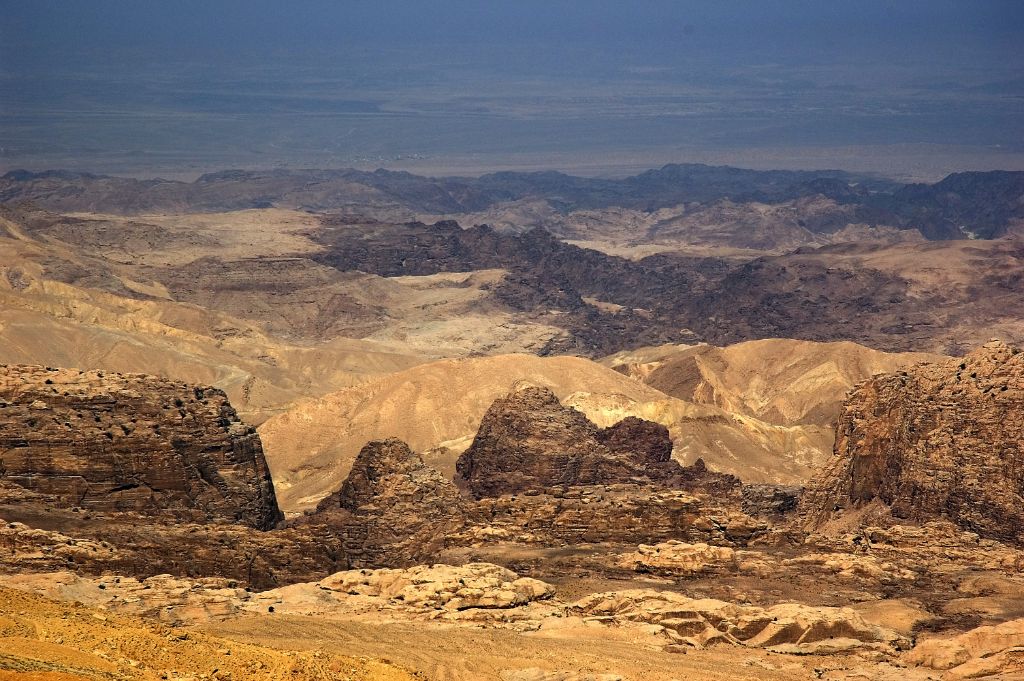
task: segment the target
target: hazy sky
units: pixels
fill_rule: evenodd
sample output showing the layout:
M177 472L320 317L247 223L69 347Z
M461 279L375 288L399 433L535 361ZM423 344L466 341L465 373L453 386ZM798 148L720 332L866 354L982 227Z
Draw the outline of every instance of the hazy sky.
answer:
M294 54L331 52L340 46L357 45L372 50L431 43L512 46L534 44L587 50L603 57L623 50L631 54L646 54L671 64L694 48L704 58L726 62L759 60L795 63L865 60L897 56L949 63L964 57L997 66L1010 59L1019 65L1024 34L1024 4L1016 0L928 0L828 2L804 0L702 1L517 0L513 1L461 0L428 1L350 0L289 2L261 0L90 0L86 2L4 0L1 26L3 59L17 65L64 63L100 50L114 56L128 54L161 59L198 55L260 57L281 49Z
M779 0L696 2L656 0L437 1L93 0L79 2L0 0L0 164L95 160L101 164L136 155L168 163L211 164L358 163L409 156L506 155L517 153L624 153L662 148L834 147L856 145L955 144L980 148L1024 150L1024 2L1013 0L850 2Z

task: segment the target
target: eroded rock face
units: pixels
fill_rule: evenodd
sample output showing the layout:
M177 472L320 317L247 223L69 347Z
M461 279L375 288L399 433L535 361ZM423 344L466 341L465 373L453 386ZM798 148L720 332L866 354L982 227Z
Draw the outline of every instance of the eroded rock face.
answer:
M719 643L769 648L776 651L794 653L841 652L873 645L883 651L909 647L909 641L894 631L867 623L857 612L847 608L812 607L794 603L784 603L767 608L739 605L712 599L693 599L674 592L634 589L625 591L591 594L570 607L570 613L603 618L609 623L631 622L655 625L672 644L701 648Z
M601 485L546 490L536 493L483 498L475 506L478 520L453 538L451 542L472 545L494 541L505 541L558 546L603 542L631 543L664 541L673 539L741 546L764 534L768 529L766 524L738 511L730 504L687 492L639 485Z
M310 519L314 523L325 523L341 539L352 564L358 566L407 565L422 561L442 546L447 536L463 527L470 513L469 502L452 482L424 463L421 456L411 450L405 442L392 438L368 443L359 453L348 476L339 491L323 499Z
M438 608L454 611L476 608L511 608L549 598L555 594L554 588L540 580L523 577L503 567L486 563L470 563L462 566L434 565L415 566L404 570L385 569L373 570L355 570L337 573L318 582L320 588L329 591L376 598L414 610L430 610Z
M16 486L47 497L56 505L105 512L132 512L173 517L193 522L223 521L243 523L258 529L269 529L281 519L269 471L256 430L241 422L221 389L194 386L139 374L120 374L25 365L0 366L0 478L8 492Z
M666 427L631 417L607 429L600 429L575 409L564 407L549 389L536 387L523 387L494 402L485 415L472 445L459 459L456 466L459 477L476 498L561 486L565 487L604 484L666 481L681 474L681 466L671 460L672 443Z
M722 546L714 546L703 543L691 544L674 540L654 545L640 544L636 551L620 556L619 565L640 572L653 572L677 575L694 575L738 566L737 553L734 549Z
M487 412L473 445L457 462L457 481L464 491L430 467L402 441L395 439L371 442L362 449L340 491L324 499L314 512L299 522L326 526L341 539L352 567L406 566L432 559L439 550L505 542L559 546L597 542L651 542L680 539L742 545L765 533L767 525L741 511L740 483L736 478L708 471L701 461L684 468L671 459L672 444L665 426L631 417L602 430L576 410L562 406L551 390L524 386L495 401Z
M905 655L904 660L911 665L947 671L945 678L960 679L992 677L1001 678L1019 678L1024 675L1024 619L1015 619L993 626L982 626L952 637L931 637L920 641L916 647Z
M876 377L858 386L850 395L837 425L834 460L816 481L802 503L803 510L817 523L846 508L863 506L878 498L888 506L894 517L920 522L943 517L982 536L1018 543L1024 540L1024 354L996 340L963 358L932 364L923 364L904 372Z
M315 511L295 523L296 528L324 528L340 540L350 566L365 568L410 566L434 558L441 549L507 542L560 546L596 542L632 542L677 539L744 545L767 530L766 524L739 511L738 496L713 496L653 484L646 478L619 484L564 485L564 476L549 485L539 476L531 479L532 488L529 494L504 493L475 500L429 466L401 440L391 439L366 444L341 489L321 502ZM663 466L673 466L681 473L670 479L681 487L698 485L706 477L715 483L732 476L719 476L696 466L683 468L668 460L660 437L652 441L636 440L640 459L656 472ZM631 430L649 434L653 425L636 419L624 426L600 431L618 437ZM575 411L567 417L579 426L581 418L591 430L598 430ZM563 434L558 423L546 432L555 438ZM631 441L623 437L617 446L624 449ZM590 446L605 447L592 439ZM603 475L609 469L596 468Z
M155 522L152 518L130 513L109 514L75 513L58 509L45 515L39 513L21 516L25 522L17 521L10 515L0 521L0 574L20 574L68 570L85 576L114 573L143 578L166 573L183 577L219 577L257 588L270 588L288 583L317 579L325 573L350 567L339 538L325 527L286 528L263 532L240 524L214 523L196 524L177 521ZM5 515L13 513L15 508L3 508Z
M101 577L86 578L66 571L34 574L0 576L0 585L33 592L52 598L100 606L117 613L154 617L173 625L198 623L229 618L247 612L350 617L363 613L391 612L409 619L434 619L441 615L446 618L468 620L492 618L488 615L465 611L508 611L551 599L556 589L543 581L521 576L505 568L490 563L470 563L458 566L440 564L412 566L406 569L349 570L335 573L318 581L304 582L259 592L244 588L234 580L204 577L191 579L161 574L142 579L108 574Z

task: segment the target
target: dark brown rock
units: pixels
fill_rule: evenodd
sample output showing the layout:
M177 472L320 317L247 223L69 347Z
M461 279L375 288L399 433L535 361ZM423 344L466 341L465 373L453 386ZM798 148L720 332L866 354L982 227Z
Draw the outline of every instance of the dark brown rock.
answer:
M796 510L799 502L800 496L803 491L802 487L784 485L768 484L750 484L742 486L742 507L744 512L754 516L778 518Z
M83 575L121 574L142 578L163 574L185 577L222 577L259 589L319 579L328 574L351 567L339 539L325 526L307 526L260 531L242 524L212 523L197 524L131 513L106 514L22 505L0 505L0 573L15 574L68 570Z
M256 430L241 422L222 391L138 374L121 374L19 365L0 367L0 476L9 495L14 485L51 498L56 505L100 512L132 512L202 523L211 521L238 522L260 529L270 528L281 519L269 471Z
M405 442L393 438L368 443L359 453L348 476L339 491L323 499L308 520L314 525L324 524L341 540L353 567L410 565L427 560L443 545L448 535L463 528L470 514L469 503L454 484L424 462L419 454L412 451Z
M630 416L613 425L596 433L596 439L614 454L629 457L639 464L657 469L670 462L673 448L673 444L668 430L664 425L645 420L634 416Z
M615 484L596 486L581 486L480 499L476 504L478 520L460 536L449 541L449 546L461 543L475 544L490 541L509 541L550 546L567 546L605 542L629 544L670 540L699 541L722 545L741 546L767 531L767 525L741 512L732 500L645 485Z
M922 522L942 517L985 537L1018 543L1024 540L1024 354L995 340L963 358L934 364L923 364L904 372L876 377L857 386L848 398L837 426L833 460L802 501L802 511L817 524L844 510L881 500L896 518Z
M672 444L667 429L663 426L632 418L602 431L579 411L562 406L551 390L526 386L494 402L485 415L472 445L458 460L456 467L460 480L478 498L550 487L666 481L680 474L681 466L670 459Z

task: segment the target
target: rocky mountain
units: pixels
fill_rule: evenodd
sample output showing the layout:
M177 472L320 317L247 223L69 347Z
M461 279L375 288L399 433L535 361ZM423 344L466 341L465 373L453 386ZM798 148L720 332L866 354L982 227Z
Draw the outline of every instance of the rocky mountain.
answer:
M259 428L282 507L290 514L310 508L341 485L359 451L367 441L397 436L423 455L426 462L450 479L455 473L455 460L470 445L489 406L519 385L545 388L604 428L634 416L667 427L677 461L690 465L702 458L712 469L738 475L746 481L798 484L810 477L814 466L831 452L833 426L775 425L709 405L696 404L673 398L634 379L583 358L500 355L428 363L303 403L286 413L268 420Z
M685 468L671 459L672 443L665 427L633 417L601 430L582 414L562 404L549 389L523 386L496 400L487 411L471 447L458 459L456 480L447 479L398 438L370 442L362 448L341 488L294 522L294 527L321 526L341 538L348 561L354 566L413 565L447 550L498 542L541 542L547 545L568 545L575 542L621 542L627 537L644 537L652 541L674 538L700 538L743 543L764 530L764 525L744 514L741 484L736 478L707 470L702 464ZM708 514L718 518L718 523L707 523ZM629 519L644 517L642 525Z
M151 217L140 223L120 224L101 219L69 218L39 211L5 211L0 216L14 236L0 238L0 362L68 366L112 372L157 374L173 380L221 387L248 422L258 423L302 397L323 393L424 361L420 352L385 341L331 336L330 327L350 325L341 321L323 322L324 317L347 318L354 297L339 297L340 276L328 282L303 272L299 258L284 267L274 254L305 248L293 231L308 227L309 218L280 212L211 216ZM376 300L402 297L406 317L413 317L414 295L396 283L385 296L362 276L340 287L370 289ZM210 252L239 259L231 264L203 259ZM170 277L152 269L174 271L195 259L202 262ZM251 256L260 251L267 259L257 268ZM232 277L241 282L246 265L252 269L244 283L227 284ZM328 269L306 260L313 269Z
M325 648L315 656L290 655L282 671L302 679L308 664L336 664L332 653L384 654L370 643L386 632L403 635L402 663L462 678L566 679L532 671L509 677L509 655L478 669L460 649L495 641L552 666L572 650L587 668L641 670L653 660L673 674L749 667L750 659L772 665L768 679L840 671L839 677L925 680L948 668L954 676L1012 678L1018 669L1023 554L1016 546L979 536L1012 521L1013 451L955 459L957 477L934 465L936 444L951 442L957 453L988 441L1013 443L1019 406L1013 402L1021 354L994 343L974 354L871 379L856 390L845 410L847 442L836 448L875 447L868 460L894 456L887 442L899 442L916 458L902 461L891 513L884 528L861 522L881 518L880 513L817 532L801 528L793 511L794 489L748 484L698 464L684 467L669 458L674 441L666 427L633 417L603 429L541 387L521 386L491 403L453 482L397 438L370 442L361 449L343 483L312 511L278 529L263 531L237 523L169 521L137 512L49 507L29 489L0 506L0 590L12 588L78 603L40 629L24 628L26 615L0 612L0 642L8 659L50 662L87 644L116 670L169 664L159 654L141 654L84 635L83 623L142 616L172 625L189 624L228 637L216 655L254 660L256 641L294 646L281 632ZM917 515L897 516L903 488L909 504L932 500L949 509L933 482L948 482L966 501L957 517L927 508ZM849 470L867 470L850 489L886 488L873 463ZM909 394L922 418L895 421ZM181 635L164 627L158 634L184 656ZM803 500L827 493L834 506L836 485L822 484ZM83 414L104 413L109 404L82 403ZM46 378L19 383L54 394ZM952 407L961 398L976 410L957 415ZM680 349L636 353L671 359ZM26 437L32 433L19 418L10 426ZM334 678L333 668L313 666L321 678ZM27 605L30 599L3 591L8 600ZM81 615L82 602L102 610ZM354 665L355 678L373 678ZM604 368L620 382L634 380Z
M458 459L456 467L459 478L475 497L534 491L547 487L589 485L646 481L664 483L681 474L681 467L671 459L673 445L666 427L631 416L604 430L599 429L580 412L562 405L552 391L543 388L523 387L494 402L484 415L472 444Z
M519 354L431 362L310 401L264 423L259 430L274 477L282 507L289 512L309 508L340 487L360 450L369 441L395 437L407 442L414 451L423 452L428 463L450 478L455 474L454 461L474 435L487 408L520 381L548 388L563 398L577 392L618 393L642 400L656 399L659 393L590 361L573 357L542 358Z
M143 375L25 365L0 366L0 517L4 518L2 570L62 570L70 567L90 575L114 570L144 576L164 573L217 575L243 583L266 586L309 578L322 570L348 566L339 538L320 527L274 529L283 518L256 429L241 422L222 390Z
M962 358L927 364L871 379L859 385L847 400L837 426L835 455L803 502L807 513L819 521L878 502L898 520L920 522L942 517L982 536L1018 544L1024 536L1024 479L1021 475L1021 438L1024 427L1024 353L996 340Z
M464 528L470 517L470 504L451 481L429 466L401 440L393 438L369 442L361 449L340 489L320 501L311 517L315 523L329 525L333 533L340 535L349 564L377 566L415 563L434 554L442 548L449 537Z
M375 225L357 231L346 225L327 225L317 236L325 249L315 259L343 271L366 271L388 277L503 268L508 274L488 288L491 299L531 321L559 327L567 332L537 350L542 353L608 354L631 347L701 340L719 345L776 336L821 341L848 340L887 350L950 351L965 343L979 343L996 332L1009 338L1024 337L1019 292L1024 253L1019 240L841 244L739 260L668 252L633 260L569 244L538 228L521 234L501 234L485 226L463 229L449 222L435 224Z
M397 223L269 209L224 214L143 216L56 215L42 210L6 210L20 237L0 237L0 296L4 297L1 357L8 362L38 362L132 371L146 356L170 376L199 383L217 379L248 418L258 422L304 395L318 395L382 372L441 357L514 352L599 356L643 345L704 341L721 345L758 338L785 337L823 341L850 340L885 350L927 350L952 353L996 335L1013 340L1024 338L1019 294L1024 258L1019 239L895 243L873 239L771 255L749 250L725 254L667 251L634 259L568 243L539 228L515 235L483 227L463 229L456 223ZM33 338L57 332L68 341L45 346L33 357ZM186 348L167 341L170 336L187 340Z
M972 234L988 239L1006 233L1013 222L1024 217L1019 199L1024 193L1024 172L958 172L933 185L909 185L836 171L760 171L695 164L672 164L619 180L575 177L556 172L494 173L475 178L431 178L395 171L320 170L228 171L207 174L190 183L160 179L142 180L60 171L41 172L11 171L0 178L0 202L32 201L52 210L129 214L195 211L225 211L275 206L317 211L348 210L406 211L405 215L474 213L510 201L546 200L560 212L615 207L647 211L688 203L712 203L723 200L775 204L818 196L850 209L846 224L888 225L901 229L916 229L930 239L965 238Z
M2 365L0 373L0 480L54 499L58 505L102 512L133 512L151 515L163 514L194 522L240 522L258 529L269 529L281 519L263 450L255 429L241 422L222 391L138 375L113 374L21 365Z
M533 197L552 197L565 207L599 207L611 205L653 207L728 197L784 198L821 189L815 182L834 180L840 192L849 193L848 181L862 181L881 188L893 183L856 177L843 172L757 171L697 164L672 165L621 180L575 177L556 172L499 172L475 178L431 178L395 171L322 170L226 171L206 174L191 183L166 180L141 180L63 171L32 172L12 171L0 178L0 201L30 200L52 209L120 213L175 211L187 206L193 210L220 211L276 205L321 211L356 204L366 206L395 204L422 212L440 213L479 210L496 202Z
M967 237L989 239L1005 235L1021 220L1021 198L1024 193L1024 174L1018 172L992 171L987 173L969 172L954 173L935 184L913 184L902 187L891 194L876 195L860 210L863 217L878 222L901 225L914 224L927 238L935 239Z
M555 173L501 173L475 178L422 178L407 173L340 171L223 172L184 182L57 173L8 173L0 184L0 204L0 674L28 671L101 678L374 678L372 665L338 655L396 657L421 677L506 681L719 678L919 681L1020 676L1024 605L1021 442L1024 257L1019 173L960 173L934 185L906 185L836 172L780 173L669 165L628 179L587 179ZM48 605L8 588L90 605ZM967 347L995 334L1009 339L961 356Z
M603 427L608 427L627 417L633 416L661 424L667 428L674 445L673 455L681 464L694 465L700 460L713 470L735 475L748 482L800 485L810 478L831 451L833 439L832 427L816 425L779 426L710 405L698 404L666 396L648 401L638 401L618 395L575 394L566 399L566 404L586 414L588 418Z

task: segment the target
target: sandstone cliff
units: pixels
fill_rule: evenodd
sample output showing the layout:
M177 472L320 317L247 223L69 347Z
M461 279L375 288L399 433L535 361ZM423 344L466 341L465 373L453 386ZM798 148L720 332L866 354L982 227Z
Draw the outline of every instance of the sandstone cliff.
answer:
M4 365L0 367L0 481L7 492L1 502L10 501L19 488L48 497L57 507L75 507L98 512L131 512L198 522L239 522L258 529L269 529L281 519L270 474L256 430L240 422L223 391L137 374L120 374L25 365Z
M355 566L407 565L430 558L444 543L449 535L463 528L467 520L469 503L453 483L429 466L401 440L392 439L370 442L360 451L346 480L338 491L322 500L310 518L312 525L326 524L341 541L348 560Z
M837 426L835 456L801 503L804 513L817 524L843 509L862 507L877 499L886 505L893 516L917 522L942 517L983 536L1020 543L1024 535L1024 353L995 340L964 357L916 367L894 374L877 377L860 384L847 400Z
M523 387L494 402L485 415L472 445L458 460L456 466L459 478L477 498L549 487L638 482L664 482L681 475L682 467L671 459L672 444L667 427L632 417L602 430L575 409L564 407L550 390L537 387Z

